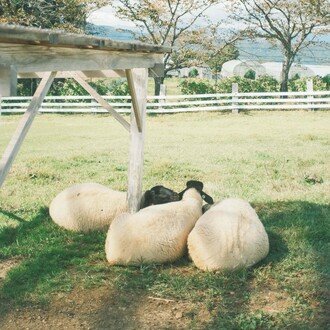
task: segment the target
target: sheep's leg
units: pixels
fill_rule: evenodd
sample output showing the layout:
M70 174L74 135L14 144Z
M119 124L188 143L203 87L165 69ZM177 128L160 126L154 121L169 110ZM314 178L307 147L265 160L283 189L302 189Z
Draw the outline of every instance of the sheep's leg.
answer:
M129 209L130 213L136 213L140 208L140 202L142 194L142 182L143 170L144 148L145 125L146 109L147 87L148 69L138 69L126 70L129 86L131 92L133 108L131 112L130 139L130 155L128 177L128 197L127 195Z

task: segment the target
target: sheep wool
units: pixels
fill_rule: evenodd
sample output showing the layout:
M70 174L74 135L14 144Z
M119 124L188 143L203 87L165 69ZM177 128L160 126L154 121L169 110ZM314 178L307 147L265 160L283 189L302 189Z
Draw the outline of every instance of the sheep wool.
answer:
M165 204L155 205L145 208L134 214L130 214L126 213L118 216L111 224L107 235L105 247L106 255L108 262L113 265L135 265L143 263L164 263L174 261L182 257L186 250L187 242L187 238L189 233L202 213L202 199L200 194L196 189L192 188L184 193L181 201L173 202Z
M226 199L210 208L197 222L195 227L188 236L188 247L189 253L193 261L198 268L206 271L221 270L231 270L244 267L249 267L266 257L269 251L269 243L268 236L263 225L259 219L255 211L248 202L238 199Z
M57 195L51 203L49 210L50 215L54 222L60 226L70 230L87 232L91 230L107 230L113 219L119 214L127 212L128 208L126 198L126 193L113 190L97 183L84 183L71 186Z

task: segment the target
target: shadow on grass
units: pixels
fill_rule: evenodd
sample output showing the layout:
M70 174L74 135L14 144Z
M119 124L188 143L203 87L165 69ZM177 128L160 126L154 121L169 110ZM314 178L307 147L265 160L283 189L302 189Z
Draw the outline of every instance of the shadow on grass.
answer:
M86 259L90 254L98 252L100 248L104 244L105 234L97 232L88 234L72 233L62 229L55 225L50 219L48 213L48 209L44 208L39 210L38 214L30 221L21 222L16 228L8 227L0 230L0 259L8 259L19 256L22 261L17 267L9 271L5 279L0 287L0 320L4 317L11 307L16 304L23 305L28 304L32 296L36 294L42 296L59 288L63 285L68 285L73 279L65 278L64 283L60 283L64 279L61 276L75 266L84 263Z
M229 329L246 328L252 329L275 326L283 326L285 322L301 324L306 328L310 325L307 321L299 320L294 311L286 313L283 320L271 314L254 314L250 307L251 300L258 271L266 270L269 281L275 281L273 272L279 272L276 276L285 279L291 277L291 272L298 272L303 268L313 267L320 277L324 277L326 264L324 254L329 237L327 221L330 213L330 206L302 201L282 201L270 203L258 203L254 205L269 235L270 243L270 252L267 258L253 268L231 272L205 273L198 270L185 258L172 265L131 267L108 267L104 262L102 267L97 269L102 262L90 266L90 275L101 273L106 282L101 282L97 285L107 284L111 289L107 290L102 297L102 301L95 301L94 309L88 322L94 329L107 328L143 327L144 321L141 317L141 307L149 316L148 327L178 328L180 324L189 327L216 329L223 328ZM50 221L47 210L42 209L31 222L23 223L14 229L3 229L0 233L1 250L0 259L20 256L26 259L21 265L10 271L0 290L0 321L14 304L28 302L29 295L54 291L61 287L61 275L72 279L73 273L81 270L75 266L84 262L91 254L103 252L105 236L103 233L80 234L68 232L57 227ZM186 303L187 310L183 310L183 317L179 320L175 317L171 303L163 305L149 299L150 296L174 300L174 304ZM298 267L296 261L301 254L315 256L313 266L307 263ZM324 326L326 311L320 311L320 316L312 319L313 326ZM210 314L210 318L201 323L199 309L202 305ZM316 287L320 287L316 294L316 300L321 301L325 283L313 283ZM158 314L168 310L168 323L159 324ZM299 282L292 282L290 290L305 290ZM280 267L288 261L293 261L290 267ZM257 289L262 291L263 285L259 283Z
M10 212L3 210L0 208L0 214L1 214L11 219L12 220L14 220L20 222L24 222L26 221L22 218L16 215L11 212Z
M33 221L28 221L22 218L17 216L11 212L8 212L4 210L0 209L0 214L4 215L12 220L18 221L20 224L16 227L8 226L10 227L5 227L0 229L0 248L7 247L15 242L18 236L22 236L26 237L30 235L36 227L40 226L41 223L44 219L46 213L46 209L41 209L38 214L34 217ZM0 252L0 260L2 257L1 250Z
M282 270L281 265L289 260L296 260L301 253L311 253L322 256L326 240L326 222L329 215L329 207L325 205L299 201L285 201L270 203L260 203L255 206L268 232L270 243L270 252L267 258L252 268L230 272L204 273L196 269L189 261L184 259L173 265L153 266L145 266L140 268L124 267L113 267L112 272L117 274L112 284L113 289L104 299L90 324L93 328L114 327L114 320L110 318L109 306L121 305L125 310L124 314L118 309L121 321L117 320L116 327L142 327L146 325L141 317L141 309L149 314L147 325L151 328L176 328L237 329L241 328L250 329L280 327L290 324L299 324L303 327L316 326L323 326L326 310L320 310L320 317L316 316L311 322L307 317L302 321L295 311L296 306L290 311L285 311L281 318L262 309L262 303L260 303L261 311L251 308L252 295L261 294L268 291L267 284L257 283L256 278L259 271L265 270L269 282L278 281L272 272L280 272L279 278L291 278L291 271L295 272L308 265L301 265L296 269ZM179 307L175 308L175 313L167 305L147 302L150 295L167 299L173 299L176 303L169 303L169 306L179 306L182 301L191 303L183 313L182 319L176 319L175 314ZM211 318L203 323L199 310L203 306L209 311ZM315 270L320 274L324 274L324 264L317 259L314 264ZM167 323L161 324L161 314L168 308ZM291 289L299 291L304 290L298 281L293 283ZM322 301L322 288L315 299ZM311 247L309 251L304 250L306 245ZM291 245L295 245L295 250L290 249ZM317 287L322 283L315 283Z

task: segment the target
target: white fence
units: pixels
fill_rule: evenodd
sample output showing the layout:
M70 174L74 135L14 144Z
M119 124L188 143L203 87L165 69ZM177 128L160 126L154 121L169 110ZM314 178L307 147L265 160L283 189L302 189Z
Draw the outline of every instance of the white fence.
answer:
M147 104L147 113L169 113L186 112L209 111L230 111L237 112L241 110L295 110L306 109L310 110L325 109L330 109L330 91L311 91L307 92L291 92L281 93L277 92L257 93L237 93L190 95L149 96ZM107 113L91 96L47 96L39 111L45 113L50 112L57 113ZM32 97L3 97L0 101L0 113L19 113L25 111ZM130 96L103 96L114 109L121 113L126 113L130 112L131 105Z

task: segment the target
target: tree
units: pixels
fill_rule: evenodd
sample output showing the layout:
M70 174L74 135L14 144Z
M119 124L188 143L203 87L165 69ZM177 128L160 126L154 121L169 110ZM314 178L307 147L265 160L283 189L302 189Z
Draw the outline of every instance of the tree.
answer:
M215 85L217 85L218 74L221 70L224 63L231 60L237 59L239 55L239 51L238 50L233 43L235 40L231 39L231 42L218 47L213 51L210 52L209 57L206 61L215 76ZM235 39L239 39L239 35L237 34Z
M288 82L290 69L298 53L309 46L314 43L318 35L325 32L325 27L330 24L329 1L325 0L229 0L234 2L233 13L233 18L246 22L246 30L250 36L264 38L275 44L280 45L284 57L281 76L281 91L288 91Z
M81 32L84 30L88 13L104 3L100 0L93 1L85 0L13 0L0 0L0 23L17 24L25 26L33 26L43 28L57 28L66 30L70 32Z
M244 74L244 78L252 80L255 80L256 78L256 72L254 70L250 69Z
M195 78L199 76L199 73L197 69L195 68L194 68L190 70L188 74L188 77L193 78Z
M187 66L196 66L205 63L204 49L209 53L211 43L214 47L218 40L212 37L216 29L209 24L197 25L206 20L205 11L218 2L220 0L160 0L156 1L148 0L116 0L110 2L115 10L116 14L119 18L133 22L136 26L139 32L139 39L142 41L160 45L169 45L173 47L173 52L170 54L165 54L164 60L165 70L165 76L169 71L180 69ZM160 84L164 82L164 77L157 77L155 80L155 94L159 95Z
M326 85L326 90L329 90L330 88L330 74L328 74L322 78L322 80Z

